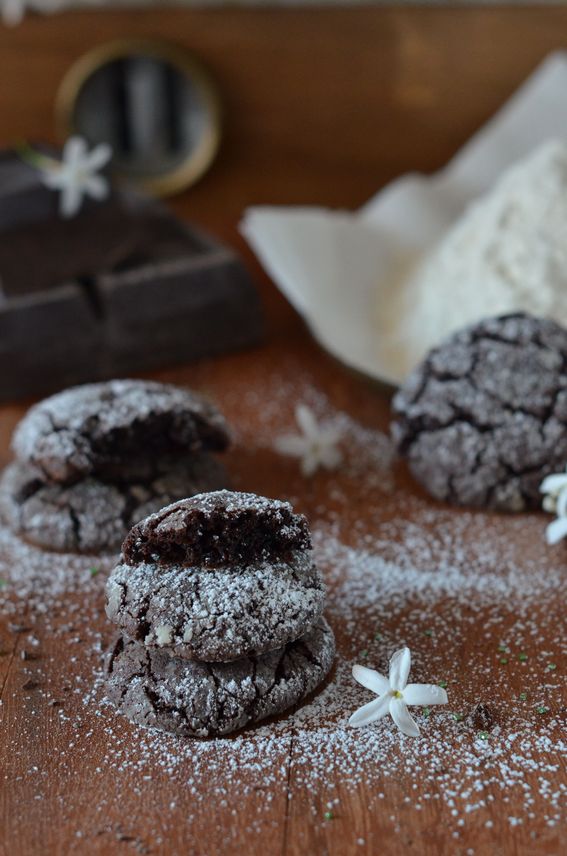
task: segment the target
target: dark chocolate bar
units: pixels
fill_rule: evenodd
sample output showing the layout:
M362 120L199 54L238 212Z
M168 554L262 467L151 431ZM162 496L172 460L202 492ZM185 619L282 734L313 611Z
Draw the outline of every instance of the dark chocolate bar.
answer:
M13 154L0 154L0 401L43 394L70 384L138 372L217 354L257 343L262 337L263 320L258 296L240 259L221 243L176 219L161 203L124 190L115 190L104 203L87 202L75 218L63 221L57 213L58 194L42 186L38 172Z

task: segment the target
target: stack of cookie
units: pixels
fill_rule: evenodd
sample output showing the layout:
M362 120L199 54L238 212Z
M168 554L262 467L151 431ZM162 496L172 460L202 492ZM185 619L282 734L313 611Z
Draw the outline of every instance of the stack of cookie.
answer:
M185 736L200 737L225 734L293 706L318 686L331 669L335 649L333 633L322 614L325 595L324 583L313 561L307 520L283 502L226 490L194 496L171 505L133 527L124 544L121 560L107 582L107 615L120 627L120 635L107 661L107 696L117 709L137 723Z
M227 425L217 409L193 393L174 386L139 380L113 380L108 382L79 386L50 397L32 408L16 429L13 440L16 461L5 470L0 481L0 511L13 530L36 545L52 549L82 552L110 552L118 549L133 523L169 503L192 494L228 486L225 468L209 453L224 450L230 441Z

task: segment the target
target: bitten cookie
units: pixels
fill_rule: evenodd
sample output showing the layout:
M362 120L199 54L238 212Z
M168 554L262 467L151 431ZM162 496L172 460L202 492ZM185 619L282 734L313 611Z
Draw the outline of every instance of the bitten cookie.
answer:
M16 457L20 462L30 464L42 472L47 481L68 483L93 474L111 480L124 478L144 480L151 475L151 458L166 454L186 454L193 451L223 451L229 444L229 433L225 420L215 407L190 391L175 386L142 380L110 380L71 388L48 398L31 408L15 431L12 443Z
M141 643L120 638L106 661L107 697L121 713L140 725L158 728L184 737L202 737L223 735L282 712L303 699L319 685L331 669L335 653L334 634L323 617L305 635L282 648L257 657L239 659L233 662L210 664L169 656L165 652L147 648Z
M432 351L410 375L394 398L392 434L400 453L406 456L412 474L432 496L450 503L512 511L540 506L539 484L546 475L564 468L567 457L567 331L552 321L521 314L515 314L483 321L460 332Z
M312 558L309 528L305 517L294 513L289 504L248 494L220 491L199 495L173 504L133 527L124 544L120 563L110 576L107 585L107 613L127 637L181 658L224 662L281 648L302 635L322 614L325 595L324 584Z
M224 466L209 454L202 452L177 460L151 459L153 471L144 482L126 481L112 483L90 476L72 484L46 483L41 472L30 465L15 462L8 466L0 478L0 513L11 528L28 541L43 548L74 552L92 553L118 551L132 524L168 504L188 495L226 486L228 479Z
M0 513L14 531L27 540L43 548L79 552L113 552L118 549L133 524L154 511L182 497L227 486L229 482L225 469L210 453L222 450L229 444L228 426L219 411L192 392L174 386L139 380L112 380L73 388L53 396L31 408L15 430L12 444L17 458L0 477Z

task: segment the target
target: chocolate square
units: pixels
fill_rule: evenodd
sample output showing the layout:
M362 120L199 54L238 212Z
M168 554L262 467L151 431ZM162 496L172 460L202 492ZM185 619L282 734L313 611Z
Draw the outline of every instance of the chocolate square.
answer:
M75 383L132 373L209 356L258 342L262 336L263 322L258 296L242 263L233 252L210 237L177 220L162 204L127 191L116 191L103 203L87 203L75 218L63 221L57 213L58 195L42 185L37 171L16 157L0 153L0 400L42 394Z

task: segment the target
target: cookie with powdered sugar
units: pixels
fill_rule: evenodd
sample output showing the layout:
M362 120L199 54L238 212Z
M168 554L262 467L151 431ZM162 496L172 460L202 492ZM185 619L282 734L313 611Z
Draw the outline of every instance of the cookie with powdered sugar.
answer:
M540 484L545 475L564 469L567 454L567 330L550 320L519 313L481 321L459 332L430 352L422 363L411 373L394 398L392 434L400 453L406 457L412 474L433 497L455 504L514 511L539 507L541 503Z
M110 482L91 475L71 484L46 483L42 472L31 465L15 462L9 465L0 478L0 515L19 536L39 547L60 551L86 553L117 552L131 527L138 521L164 506L189 495L226 486L228 478L224 465L208 453L201 452L172 459L158 457L149 459L144 482L134 478L126 479L126 466L122 481Z
M280 648L304 634L321 617L326 589L312 556L309 528L305 517L295 513L288 503L225 490L196 496L173 504L134 526L124 543L121 560L107 582L107 615L118 625L125 636L146 646L180 658L220 662L258 655Z
M120 637L106 661L106 689L108 698L122 714L140 725L156 728L185 737L204 737L224 735L282 712L298 703L318 687L332 668L335 652L334 636L325 618L320 618L307 633L283 647L257 657L247 657L228 663L206 663L169 656L166 652L146 647L142 643Z
M93 474L108 480L123 479L126 473L129 479L146 480L151 473L151 459L164 455L186 454L198 451L222 451L229 445L229 431L224 418L214 406L191 391L172 385L143 380L113 380L71 388L48 398L31 408L15 431L12 444L17 459L41 471L46 482L69 483Z

